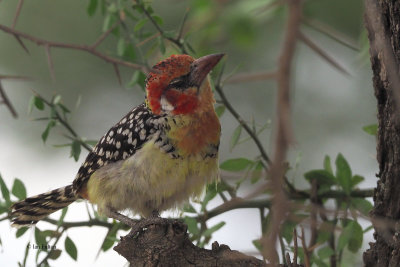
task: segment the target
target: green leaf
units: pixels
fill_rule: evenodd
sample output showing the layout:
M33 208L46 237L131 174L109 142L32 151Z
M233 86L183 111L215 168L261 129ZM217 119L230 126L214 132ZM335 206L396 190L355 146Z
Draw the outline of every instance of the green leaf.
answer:
M367 200L363 198L351 198L351 205L356 209L360 211L363 215L368 216L369 216L369 212L371 211L373 207L372 203Z
M262 247L260 239L256 239L252 241L253 245L259 250L257 251L262 251Z
M54 249L50 251L49 254L49 259L55 260L60 257L62 251L59 249Z
M363 131L371 135L376 136L377 136L378 129L378 125L376 124L372 124L370 125L365 126L361 129L363 129Z
M351 186L353 189L356 185L365 180L365 178L359 175L354 175L352 178L351 182Z
M157 24L161 26L162 24L163 26L163 20L160 16L154 15L152 17Z
M187 213L197 213L197 212L194 208L190 203L186 203L183 208L183 211Z
M225 105L218 105L215 109L215 111L218 117L221 117L224 113L226 109Z
M197 221L195 218L186 216L184 219L185 224L188 226L188 231L194 235L198 235L200 232Z
M213 233L217 231L225 225L226 223L222 221L222 222L219 223L208 229L203 232L203 236L207 237L211 237Z
M333 174L333 170L332 170L330 157L327 154L324 158L324 162L323 165L325 170L328 171L332 176Z
M290 244L293 238L293 231L296 227L297 224L294 222L290 220L286 220L288 221L285 221L281 229L281 233L282 237L286 240L288 244Z
M349 250L350 251L354 253L358 251L361 247L363 239L363 231L361 227L358 223L358 222L351 220L345 227L339 237L338 242L337 250L342 250L347 246Z
M234 131L230 141L230 151L234 150L233 149L237 144L239 140L241 133L242 129L242 126L243 125L239 124Z
M44 103L43 101L40 97L34 96L34 104L36 107L36 108L40 110L44 110Z
M254 169L251 174L251 183L253 184L257 182L258 182L262 175L263 165L261 161L258 161L255 165Z
M22 236L29 228L27 227L21 227L23 228L19 228L16 233L16 238L18 238Z
M204 211L209 201L213 199L217 194L217 187L216 183L212 183L208 185L206 189L206 193L203 200L201 204L202 204L202 211Z
M164 38L160 36L158 38L159 48L161 53L164 54L166 53L166 49L164 41Z
M42 134L41 137L44 143L45 143L47 139L51 129L56 126L56 121L54 120L50 120L47 125L47 126L45 130Z
M37 227L35 229L35 234L34 232L36 244L39 246L47 246L47 242L45 236L41 230Z
M62 213L57 223L57 226L61 226L61 225L63 222L68 210L68 206L62 209Z
M35 96L32 96L29 102L28 107L28 114L32 114L30 113L32 112L35 101Z
M337 157L335 162L336 166L336 176L339 183L343 189L346 193L346 194L350 194L351 190L351 185L352 173L349 165L345 158L344 158L342 154L339 154Z
M112 227L108 232L102 244L101 248L104 252L111 248L116 241L118 241L116 237L116 235L119 229L120 225L119 223L115 223Z
M25 199L27 194L26 193L26 189L23 183L20 179L16 178L12 187L12 191L11 191L14 196L15 196L20 200Z
M334 251L331 247L327 246L324 247L318 250L318 255L321 259L325 259L333 255L334 255L335 252Z
M78 161L80 153L81 153L81 145L79 141L76 140L75 139L71 145L71 152L70 156L74 158L76 162L77 161Z
M139 20L134 27L134 32L136 32L140 30L147 22L149 20L146 18L142 18L144 19Z
M93 16L97 8L98 1L96 0L90 0L89 4L87 8L87 13L89 16Z
M124 38L120 38L118 41L117 46L117 55L121 57L124 55L125 50L125 46L126 42L125 42Z
M77 249L73 241L67 236L65 240L65 248L66 252L70 255L70 257L76 261L77 259Z
M2 195L6 202L7 207L9 207L11 204L10 198L10 194L9 190L6 185L1 175L0 176L0 187L2 194Z
M6 213L10 210L5 206L6 204L6 203L0 202L0 214Z
M135 50L133 45L129 43L129 44L126 45L125 48L124 52L123 57L131 61L134 61L136 57L136 55Z
M328 171L324 170L320 169L322 170L313 170L308 172L304 174L304 177L311 183L313 179L317 180L318 183L322 185L333 185L337 183L336 178Z
M254 163L254 162L245 158L234 158L236 159L231 159L227 160L220 164L220 168L224 170L231 171L240 171L244 170Z

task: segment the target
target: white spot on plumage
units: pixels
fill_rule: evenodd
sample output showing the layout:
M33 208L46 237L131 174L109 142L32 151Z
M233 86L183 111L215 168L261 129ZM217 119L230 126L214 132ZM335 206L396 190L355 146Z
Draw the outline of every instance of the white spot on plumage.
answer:
M173 105L169 102L168 101L165 96L162 96L160 101L161 107L162 110L165 111L170 111L174 110L174 109Z
M136 147L137 143L137 139L134 139L132 143L132 145Z
M99 155L101 156L105 155L104 154L103 148L100 148Z
M124 117L121 121L122 124L126 123L127 119L125 118Z
M129 129L125 129L122 133L122 134L127 136L129 133L130 132Z
M129 119L132 119L134 115L133 112L131 115L130 113Z
M113 158L117 158L119 154L119 151L115 151L113 156L115 157Z
M111 154L110 151L106 151L106 158L111 158Z
M123 159L127 158L128 154L127 152L123 152Z
M133 124L132 122L129 126L129 128L133 128Z
M140 140L145 140L146 136L146 130L144 129L142 129L139 134Z
M121 146L121 142L117 141L119 142L116 142L116 147L118 150Z
M132 137L129 137L127 141L129 145L130 144L132 143Z
M104 162L103 163L102 159L98 159L97 164L100 166L102 166Z
M118 134L121 134L122 130L122 128L119 128L117 131Z
M111 137L115 134L114 133L112 130L109 134L110 138Z

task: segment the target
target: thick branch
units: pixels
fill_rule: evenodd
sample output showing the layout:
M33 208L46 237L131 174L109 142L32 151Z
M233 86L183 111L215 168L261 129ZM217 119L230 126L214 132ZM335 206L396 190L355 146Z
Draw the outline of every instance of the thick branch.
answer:
M121 238L121 242L113 249L128 260L131 266L168 266L262 266L266 266L264 262L254 257L248 256L237 251L231 250L227 245L219 245L216 241L212 245L212 249L210 250L200 248L193 245L189 238L187 231L187 226L178 220L164 220L163 224L152 224L144 231L130 233L126 236Z

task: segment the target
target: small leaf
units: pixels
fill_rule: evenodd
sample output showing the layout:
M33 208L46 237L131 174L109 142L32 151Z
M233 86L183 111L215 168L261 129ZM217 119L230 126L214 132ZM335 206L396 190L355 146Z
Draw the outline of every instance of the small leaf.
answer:
M28 107L28 114L32 114L30 113L32 112L35 101L35 96L32 96L29 102Z
M136 32L140 30L147 22L149 20L146 18L144 18L142 19L136 23L136 25L134 27L134 32Z
M162 24L163 26L163 20L160 16L154 15L152 17L157 24L161 26Z
M47 246L47 244L45 236L41 230L40 232L40 229L36 227L35 230L35 234L34 232L36 244L39 246Z
M44 103L43 101L40 97L34 96L34 104L36 107L36 108L40 110L44 110Z
M71 145L71 152L70 156L74 158L76 162L77 161L78 161L80 153L81 153L81 145L79 141L76 140L75 139Z
M221 163L220 168L224 170L231 171L240 171L245 169L254 163L254 162L245 158L234 158L236 159L231 159L224 161L226 162Z
M21 227L23 228L19 228L16 233L16 238L18 238L22 236L29 228L27 227Z
M60 257L62 251L59 249L54 249L50 251L49 254L49 259L55 260Z
M87 13L89 16L93 16L97 8L98 0L90 0L89 4L87 8Z
M354 253L358 251L361 247L363 238L363 231L361 227L358 223L359 222L353 221L351 220L345 227L339 237L337 249L340 250L338 251L343 250L343 248L347 246L349 250L350 251Z
M57 226L61 226L63 222L68 210L68 206L62 209L62 213L57 223Z
M134 61L136 57L136 55L135 50L133 45L129 43L129 44L126 45L125 48L124 52L123 57L131 61Z
M352 178L351 182L351 186L353 189L356 185L365 180L365 178L359 175L354 175Z
M377 136L378 129L378 125L376 124L372 124L370 125L365 126L361 129L363 129L363 131L371 135L376 136Z
M350 194L351 189L351 185L352 173L349 165L345 158L344 158L342 154L339 154L336 159L336 176L340 185L346 193L346 194Z
M125 50L125 46L126 42L125 42L124 38L120 38L118 41L117 46L117 55L121 57L124 55Z
M329 172L329 173L333 175L333 170L332 170L330 157L327 154L324 159L324 161L323 165L325 170Z
M164 54L165 54L166 50L165 44L164 42L164 38L160 36L158 38L159 48L161 53Z
M333 185L337 183L336 179L332 174L325 170L313 170L304 174L305 178L311 183L313 179L317 180L318 183L322 185Z
M251 174L251 183L253 184L257 182L258 182L262 175L263 165L261 161L258 161L255 165L255 167Z
M318 255L321 259L325 259L333 255L334 255L335 252L334 251L331 247L327 246L324 247L318 250Z
M45 143L47 139L51 129L56 126L56 121L54 120L50 120L47 125L47 126L45 130L42 134L41 137L44 143Z
M242 126L243 125L239 124L234 131L230 141L230 151L234 150L233 149L237 144L239 140L241 133L242 129Z
M218 117L221 117L224 113L226 108L225 105L218 105L215 109L215 111Z
M73 241L67 236L65 240L65 248L66 252L70 255L70 257L76 261L77 259L77 249Z
M214 183L212 183L208 185L206 189L206 193L203 200L201 204L202 204L202 211L204 211L209 201L213 199L217 194L217 185Z
M2 195L6 202L7 207L9 207L11 204L10 198L10 194L9 190L6 185L1 175L0 176L0 187L2 194Z
M260 239L256 239L252 241L253 245L260 251L262 251L262 247Z
M26 193L26 189L23 183L20 179L16 178L12 187L12 191L11 191L14 196L15 196L20 200L25 199L27 194Z
M185 224L188 226L188 231L194 235L198 235L200 232L197 221L195 218L186 216L184 219Z
M367 200L363 198L351 198L351 205L356 209L360 211L363 215L368 216L369 216L369 212L371 211L373 207L372 203Z
M210 237L213 233L217 231L225 225L226 223L222 221L222 222L219 223L208 229L203 232L203 236L208 237Z
M119 241L116 239L116 235L119 229L120 224L119 223L115 223L112 227L108 232L102 244L101 249L101 250L105 252L106 251L111 248L116 241Z
M183 211L187 213L197 213L197 212L194 208L190 203L186 203L183 208Z

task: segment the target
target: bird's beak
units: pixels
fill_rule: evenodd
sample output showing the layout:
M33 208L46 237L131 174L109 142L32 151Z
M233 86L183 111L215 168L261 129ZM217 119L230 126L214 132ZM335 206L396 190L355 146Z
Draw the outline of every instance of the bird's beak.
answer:
M199 88L209 72L213 69L225 54L221 53L217 54L213 54L205 56L202 57L196 60L191 64L190 78L190 84L191 84Z

